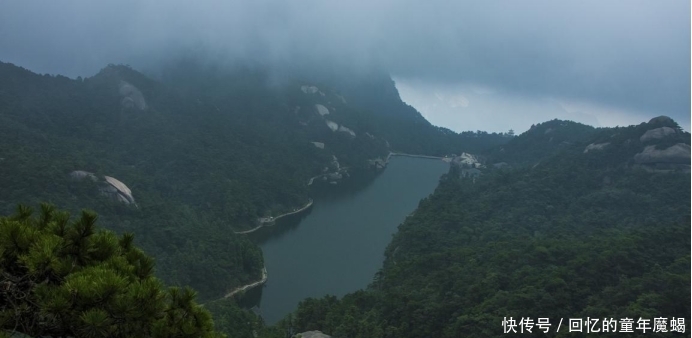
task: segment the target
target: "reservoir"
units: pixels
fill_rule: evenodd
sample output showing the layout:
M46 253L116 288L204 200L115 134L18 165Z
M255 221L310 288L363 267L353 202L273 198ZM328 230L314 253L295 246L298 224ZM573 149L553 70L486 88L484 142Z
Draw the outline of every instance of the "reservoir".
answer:
M383 262L385 249L400 223L416 209L420 200L433 192L438 183L440 176L448 171L449 164L439 160L395 156L391 158L385 171L369 183L356 188L342 188L315 192L312 210L302 215L280 220L274 225L252 235L262 249L269 278L265 286L248 293L247 297L255 298L254 302L266 324L273 324L297 308L298 302L309 297L318 298L328 294L340 297L348 293L367 287ZM347 181L339 184L348 186L351 182Z

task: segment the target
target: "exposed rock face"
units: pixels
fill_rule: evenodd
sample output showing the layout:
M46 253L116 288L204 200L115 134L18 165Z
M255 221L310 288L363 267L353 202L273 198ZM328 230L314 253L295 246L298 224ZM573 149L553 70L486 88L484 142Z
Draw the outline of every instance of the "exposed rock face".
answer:
M325 122L328 127L333 131L337 131L339 129L339 125L336 123L332 121L326 120Z
M478 168L482 166L478 160L476 156L468 153L462 153L462 154L453 158L451 163L458 166L463 167Z
M585 148L583 153L587 153L590 151L597 150L601 150L603 149L610 144L608 141L607 143L603 143L597 144L593 143L589 145Z
M73 179L77 180L81 180L87 178L88 178L95 182L98 180L95 174L88 172L80 170L78 170L70 173L70 177Z
M320 142L311 142L314 146L320 149L324 149L325 145L324 143Z
M139 89L127 82L121 80L119 86L119 92L122 97L121 106L125 108L134 108L140 110L145 110L147 106L146 102L143 95Z
M113 196L118 199L118 200L127 204L135 204L135 201L132 195L131 191L125 184L118 180L112 177L104 176L105 181L112 187L116 189L117 196ZM107 187L106 189L113 190Z
M315 107L318 113L322 116L328 115L330 114L329 109L324 106L320 104L316 104Z
M303 85L301 86L301 90L303 93L310 94L314 94L318 92L319 90L318 88L314 86Z
M666 137L670 135L676 135L676 130L672 128L663 126L665 127L657 128L646 131L640 138L640 142L646 142L652 140L661 139Z
M300 333L299 333L294 336L297 338L331 338L331 336L325 334L320 331L308 331Z
M645 148L642 152L635 155L634 158L635 162L639 164L671 163L690 165L690 159L691 161L690 152L690 145L679 143L666 149L657 149L653 145L645 147Z
M122 203L137 205L130 189L122 182L110 176L104 176L103 186L99 188L100 193ZM70 172L70 178L77 180L81 180L88 178L95 182L99 181L95 174L80 170Z
M344 126L340 126L338 129L338 131L343 132L345 132L349 134L354 137L356 136L355 132L348 128Z

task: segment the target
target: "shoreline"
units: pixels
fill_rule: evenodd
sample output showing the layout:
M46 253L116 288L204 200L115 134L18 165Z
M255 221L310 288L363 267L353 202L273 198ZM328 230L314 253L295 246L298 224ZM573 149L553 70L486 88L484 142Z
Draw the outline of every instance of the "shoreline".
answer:
M279 218L299 213L304 211L311 207L314 201L313 199L309 199L308 203L300 209L291 212L285 213L275 217L264 217L259 219L259 225L256 227L248 230L240 231L234 231L235 234L248 234L256 231L268 224L273 223ZM260 280L255 282L238 287L225 294L221 299L226 299L231 297L240 292L262 285L267 282L268 276L266 266L262 267L262 276ZM399 156L419 158L436 159L448 162L452 159L448 157L442 157L401 153L390 152L386 158L385 163L388 163L390 158L393 156ZM310 186L316 178L326 175L325 173L311 178L310 179L307 185Z
M262 276L260 280L255 282L238 287L225 294L223 297L223 299L229 298L238 293L245 290L250 289L263 284L267 281L267 270L265 265L262 270Z
M279 215L275 217L263 217L259 219L259 225L252 229L241 231L234 231L235 234L246 234L254 232L267 225L273 223L280 218L302 212L306 210L312 206L314 201L313 199L309 199L308 203L301 208L296 210ZM257 281L241 286L235 288L224 295L221 299L226 299L231 297L242 291L245 291L266 283L268 276L266 266L262 267L262 277ZM388 165L389 159L393 156L399 156L419 158L434 159L441 160L447 162L451 162L451 157L442 157L425 155L421 155L402 153L389 152L389 153L385 161ZM313 183L314 179L327 175L328 174L320 174L309 179L308 186L309 186Z
M234 231L235 234L246 234L251 233L258 230L268 224L274 223L277 220L283 217L299 213L304 211L309 208L313 205L313 199L309 199L308 203L300 209L296 210L273 217L264 217L259 219L259 225L256 227L248 230L240 231Z
M446 162L451 161L451 157L430 156L430 155L411 154L405 153L390 152L387 157L385 161L386 162L388 162L391 157L394 156L398 156L409 157L418 158L437 159L442 160Z

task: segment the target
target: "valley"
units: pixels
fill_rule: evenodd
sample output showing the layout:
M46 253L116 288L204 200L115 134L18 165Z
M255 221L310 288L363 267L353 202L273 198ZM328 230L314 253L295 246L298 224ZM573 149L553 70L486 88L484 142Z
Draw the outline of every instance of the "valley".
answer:
M277 86L265 70L242 68L217 72L199 65L181 64L168 69L162 78L152 78L126 66L110 65L91 78L77 79L37 74L4 62L0 67L0 169L0 210L9 215L18 203L33 205L46 201L75 214L85 207L99 213L99 224L121 236L128 236L156 260L155 276L168 285L193 288L200 303L213 314L216 330L243 337L284 337L288 334L318 330L337 337L497 336L495 320L509 313L554 313L561 316L615 313L636 317L640 308L689 316L679 299L655 288L643 299L641 285L665 285L684 293L679 286L689 284L689 210L690 134L665 115L628 127L598 128L558 119L536 124L523 134L472 132L456 133L430 124L414 109L401 101L392 82L379 73L363 75L364 90L338 82L306 85L310 81L287 79ZM624 301L614 304L588 296L612 297L616 289ZM654 251L654 243L667 243L665 251ZM376 87L389 95L374 95ZM646 230L656 241L647 243ZM541 303L525 302L533 297Z

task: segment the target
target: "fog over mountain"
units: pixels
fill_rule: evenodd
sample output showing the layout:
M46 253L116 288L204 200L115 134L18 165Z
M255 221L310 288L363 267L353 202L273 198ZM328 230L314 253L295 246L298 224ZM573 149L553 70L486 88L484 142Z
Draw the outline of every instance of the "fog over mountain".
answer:
M137 68L148 69L182 54L200 56L215 63L230 64L249 61L279 68L291 67L340 68L355 70L383 68L395 77L403 99L417 108L434 123L456 130L525 130L531 123L556 117L605 126L636 123L661 114L672 116L686 129L690 130L690 1L494 1L490 2L446 1L278 1L121 1L6 2L0 15L0 60L14 63L38 72L90 77L107 63L127 63Z

